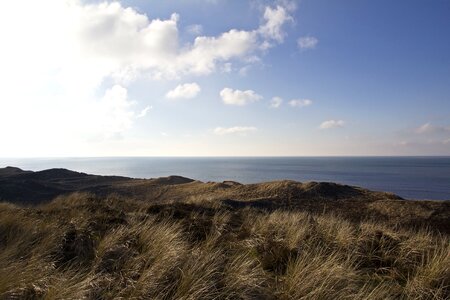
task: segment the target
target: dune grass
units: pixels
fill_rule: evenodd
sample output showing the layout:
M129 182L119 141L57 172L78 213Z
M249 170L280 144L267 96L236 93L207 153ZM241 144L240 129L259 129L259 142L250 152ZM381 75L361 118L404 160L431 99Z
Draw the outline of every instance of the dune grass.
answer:
M331 214L314 215L299 211L267 211L250 208L231 209L217 203L191 200L187 203L154 204L129 200L118 197L98 198L88 194L76 193L33 208L26 208L4 203L0 204L0 298L9 299L450 299L450 237L423 229L411 230L374 222L350 222Z

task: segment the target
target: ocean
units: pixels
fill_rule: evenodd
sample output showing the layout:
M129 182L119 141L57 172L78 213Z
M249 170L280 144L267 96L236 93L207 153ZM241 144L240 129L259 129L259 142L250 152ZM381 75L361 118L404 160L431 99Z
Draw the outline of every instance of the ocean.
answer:
M0 167L13 166L28 170L36 171L51 168L65 168L90 174L109 175L117 175L138 178L152 178L173 175L179 175L202 181L218 181L231 180L243 183L254 183L277 180L288 179L304 182L309 181L326 181L358 186L374 190L392 192L404 198L413 199L450 200L450 157L194 157L109 157L102 158L0 158Z

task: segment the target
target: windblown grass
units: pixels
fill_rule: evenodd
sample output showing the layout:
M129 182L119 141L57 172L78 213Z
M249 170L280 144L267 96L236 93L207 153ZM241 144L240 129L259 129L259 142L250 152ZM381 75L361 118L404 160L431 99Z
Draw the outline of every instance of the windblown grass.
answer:
M330 214L314 215L299 211L269 211L253 208L230 208L215 202L192 199L187 203L153 204L114 197L100 199L88 194L77 193L34 208L24 208L5 203L0 204L0 298L9 299L450 299L450 241L448 236L429 231L400 228L377 222L351 222Z

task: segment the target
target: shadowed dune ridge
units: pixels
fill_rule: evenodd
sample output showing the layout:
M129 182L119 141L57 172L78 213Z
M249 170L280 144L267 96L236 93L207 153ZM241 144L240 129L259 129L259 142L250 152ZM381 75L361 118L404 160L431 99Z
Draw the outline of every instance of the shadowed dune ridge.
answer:
M231 181L205 183L177 176L146 180L112 176L97 176L60 169L30 172L14 168L0 169L0 198L5 201L0 206L0 298L13 299L323 299L448 299L450 291L449 203L442 201L410 201L391 194L331 183L281 181L244 185Z

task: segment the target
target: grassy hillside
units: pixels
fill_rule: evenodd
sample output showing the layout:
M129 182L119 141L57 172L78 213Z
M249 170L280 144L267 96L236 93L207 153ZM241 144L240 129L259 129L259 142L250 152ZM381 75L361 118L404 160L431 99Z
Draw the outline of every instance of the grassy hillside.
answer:
M236 183L204 184L183 181L170 188L171 179L163 179L158 182L149 181L128 183L115 195L104 196L91 193L77 193L60 196L52 201L28 208L6 203L0 204L0 298L9 299L448 299L450 294L450 235L426 224L429 229L406 222L394 222L403 215L411 221L433 219L445 223L445 215L434 218L441 203L423 202L409 205L391 195L328 185L306 184L301 187L288 182L245 187ZM146 191L146 202L135 198L140 188ZM370 207L376 213L356 216Z
M49 202L57 196L66 195L76 192L85 192L96 195L100 200L113 193L125 199L155 203L208 201L222 204L235 208L257 208L269 211L279 209L319 214L329 212L346 220L354 222L370 220L393 226L418 229L426 227L433 231L450 234L450 201L420 201L404 200L397 196L389 193L371 191L356 187L324 182L309 182L303 183L288 180L245 185L231 181L206 183L178 176L152 179L136 179L124 177L91 175L63 169L53 169L36 172L26 171L16 168L0 168L0 201L6 201L18 204L35 205Z

